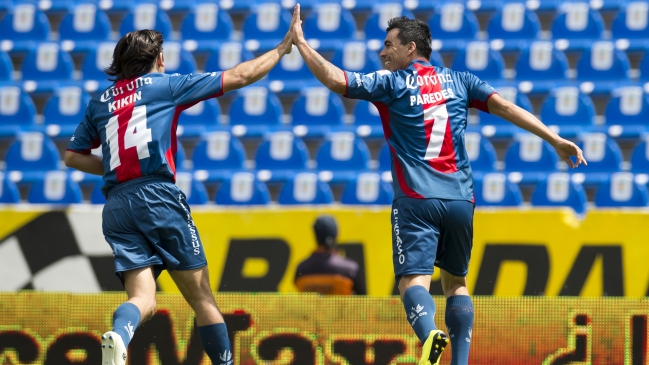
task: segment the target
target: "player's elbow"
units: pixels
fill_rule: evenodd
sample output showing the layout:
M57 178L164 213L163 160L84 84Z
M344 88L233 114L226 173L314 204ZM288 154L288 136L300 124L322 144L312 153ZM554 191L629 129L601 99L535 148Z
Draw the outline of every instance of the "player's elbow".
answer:
M77 153L70 151L66 151L64 155L64 162L67 167L74 168L76 164L76 162L78 155Z
M251 83L252 75L250 75L244 70L240 70L234 69L227 71L224 75L224 90L225 92L242 88L250 84Z
M344 95L346 91L346 84L343 79L342 83L340 80L329 78L329 79L324 80L323 85L333 92L342 95Z

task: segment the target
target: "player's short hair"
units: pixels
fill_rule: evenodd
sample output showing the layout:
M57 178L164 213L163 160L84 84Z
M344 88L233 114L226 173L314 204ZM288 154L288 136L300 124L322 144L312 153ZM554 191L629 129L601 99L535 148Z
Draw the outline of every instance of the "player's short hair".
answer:
M403 45L414 42L416 46L416 52L421 56L429 60L432 52L432 38L429 26L426 22L416 19L410 19L405 16L392 18L388 22L388 26L386 30L388 32L395 28L399 30L397 37Z
M122 37L115 47L112 62L110 66L103 71L111 77L110 81L117 81L131 78L135 76L149 72L154 65L157 58L162 51L163 37L160 31L144 29L130 32Z

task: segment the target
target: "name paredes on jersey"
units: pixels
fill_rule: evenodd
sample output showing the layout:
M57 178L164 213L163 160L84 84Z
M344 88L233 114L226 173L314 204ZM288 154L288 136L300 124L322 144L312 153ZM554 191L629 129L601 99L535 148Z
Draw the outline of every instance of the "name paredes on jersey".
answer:
M118 88L113 86L105 91L101 96L101 102L109 102L108 107L108 111L112 113L114 111L128 105L132 104L141 99L141 91L128 95L118 100L110 102L112 99L127 92L131 92L144 85L152 84L152 78L148 77L144 78L140 77L125 85L126 91L123 86Z
M418 75L413 74L406 77L406 87L409 89L416 90L422 86L442 84L454 82L450 74ZM411 106L424 104L428 104L455 97L452 88L446 88L436 92L414 95L410 95L410 102Z
M453 90L451 88L447 88L437 92L423 94L411 95L410 98L410 102L411 106L419 105L424 104L431 104L443 100L447 100L455 97Z

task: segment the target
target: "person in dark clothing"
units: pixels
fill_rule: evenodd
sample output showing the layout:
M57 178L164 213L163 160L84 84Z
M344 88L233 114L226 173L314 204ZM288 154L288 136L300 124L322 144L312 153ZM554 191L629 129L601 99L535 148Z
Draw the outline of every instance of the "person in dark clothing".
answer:
M321 215L316 220L313 226L317 244L317 248L310 257L300 263L296 269L295 282L299 292L316 292L321 294L342 295L358 294L362 295L366 294L365 284L359 271L358 263L337 253L337 240L338 230L336 221L333 217L326 215Z

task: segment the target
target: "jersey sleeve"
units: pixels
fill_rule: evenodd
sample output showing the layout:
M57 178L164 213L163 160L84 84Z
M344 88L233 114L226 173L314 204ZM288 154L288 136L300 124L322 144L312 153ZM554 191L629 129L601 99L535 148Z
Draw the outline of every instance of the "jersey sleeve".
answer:
M347 85L345 96L352 99L359 99L371 102L378 102L389 103L392 99L393 92L395 81L395 75L391 71L383 70L365 74L354 72L344 71Z
M466 72L465 77L468 99L468 103L469 107L475 108L487 113L489 113L487 102L492 95L497 93L493 87L487 83L481 80L476 76L470 73Z
M176 105L192 104L196 102L223 95L223 77L222 72L207 72L209 73L180 75L176 74L169 77L170 88L173 99Z
M90 106L88 106L84 117L72 136L66 150L82 154L90 154L92 149L99 147L102 144L95 124L92 123L90 115Z

